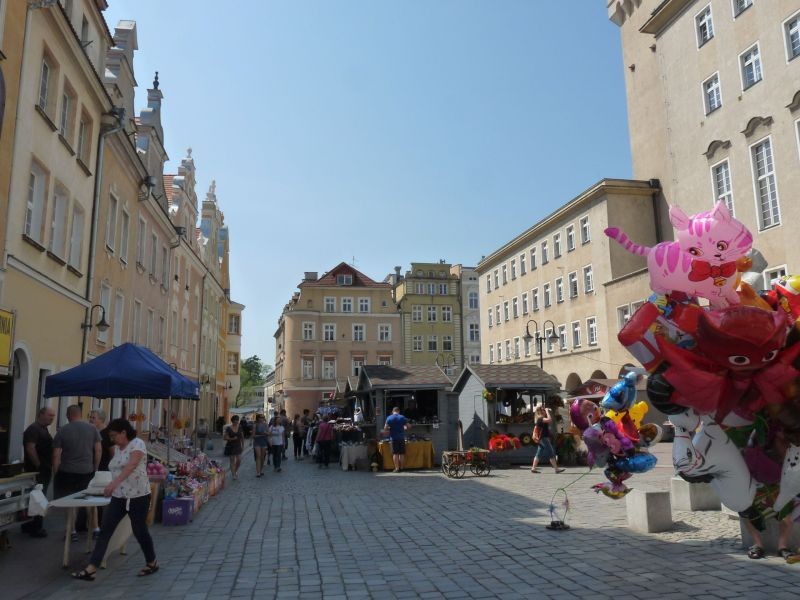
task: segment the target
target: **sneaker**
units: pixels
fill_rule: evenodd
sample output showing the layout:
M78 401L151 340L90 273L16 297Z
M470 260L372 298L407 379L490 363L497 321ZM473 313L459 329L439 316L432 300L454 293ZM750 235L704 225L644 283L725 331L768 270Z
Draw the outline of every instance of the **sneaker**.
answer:
M73 542L78 542L78 536L77 532L72 532L70 535L70 541Z
M556 468L555 471L555 473L561 473L565 471L565 469L563 468Z
M97 529L92 532L92 538L93 540L97 540L99 537L100 531L101 530Z
M531 473L540 473L541 471L537 468L532 468L531 471Z

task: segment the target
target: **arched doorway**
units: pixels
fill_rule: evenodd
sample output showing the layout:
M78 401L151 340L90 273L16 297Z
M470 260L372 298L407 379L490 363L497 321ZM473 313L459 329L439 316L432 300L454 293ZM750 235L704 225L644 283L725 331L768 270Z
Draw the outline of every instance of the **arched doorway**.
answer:
M26 425L28 397L28 389L30 385L31 370L28 354L23 348L17 348L13 355L13 374L11 384L12 390L10 394L12 398L8 446L9 461L22 460L22 436Z
M605 373L601 370L595 370L592 374L590 378L591 379L608 379L608 378Z
M565 385L565 389L567 392L571 392L577 388L583 383L581 379L575 372L569 374L566 380Z

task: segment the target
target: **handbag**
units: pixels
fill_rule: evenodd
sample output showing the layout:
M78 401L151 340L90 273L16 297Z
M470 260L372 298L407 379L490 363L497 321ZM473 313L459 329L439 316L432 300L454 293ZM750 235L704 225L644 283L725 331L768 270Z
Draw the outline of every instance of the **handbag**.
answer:
M27 512L30 517L39 516L43 517L46 515L49 504L43 492L43 487L41 484L37 484L29 495L29 502Z
M540 427L537 425L533 428L532 439L533 443L538 444L540 441L541 435L541 431Z

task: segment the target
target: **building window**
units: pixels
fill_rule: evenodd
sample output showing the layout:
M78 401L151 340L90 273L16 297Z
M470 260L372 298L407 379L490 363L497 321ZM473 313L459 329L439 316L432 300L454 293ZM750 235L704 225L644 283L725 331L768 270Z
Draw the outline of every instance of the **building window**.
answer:
M588 216L581 218L579 222L580 229L581 243L584 244L588 243L590 240L589 224L589 220Z
M754 179L759 208L760 229L766 229L780 224L780 217L777 187L770 139L768 138L751 147Z
M543 297L544 307L547 308L551 306L551 287L549 283L543 284Z
M548 251L547 241L543 241L542 243L541 241L541 261L543 265L547 264L549 262Z
M27 199L24 229L24 234L37 242L41 244L43 236L43 228L46 209L46 175L42 168L36 163L33 163L30 170L27 194Z
M329 357L323 357L322 370L322 378L330 380L331 379L335 379L336 375L336 359Z
M537 269L536 254L536 249L537 248L533 247L530 250L530 267L532 271L536 269Z
M40 70L39 91L37 104L41 110L48 113L48 102L50 95L50 90L52 66L49 58L45 57L42 61Z
M734 209L733 201L731 180L729 162L726 160L712 167L712 180L714 191L714 202L723 201L733 217Z
M569 225L566 229L567 251L570 252L575 249L575 230L574 225Z
M469 333L469 342L480 342L479 324L474 323L470 323L468 327Z
M327 323L323 325L323 341L332 342L336 341L336 324Z
M165 290L168 288L169 270L169 256L168 251L166 246L162 246L161 259L161 284Z
M362 313L369 313L370 311L370 299L368 298L359 298L359 312Z
M578 285L577 276L577 272L572 272L568 274L568 278L569 294L570 298L577 298L579 290Z
M598 343L597 324L595 317L591 317L586 320L587 325L588 339L588 345L595 345Z
M581 325L580 321L576 321L571 323L572 338L572 344L573 348L579 348L581 345Z
M73 210L70 234L70 242L68 264L74 268L80 271L82 249L84 214L82 210L74 205Z
M538 311L539 309L539 292L538 288L536 288L532 290L532 307L533 311Z
M448 335L444 335L442 338L442 350L445 351L453 351L452 336Z
M511 263L511 280L515 280L517 275L516 272L516 259L512 259L510 265Z
M353 299L350 297L342 297L341 300L341 309L343 313L349 313L353 312Z
M523 315L527 315L529 310L528 299L528 294L529 293L525 292L522 295L522 313Z
M438 285L439 295L447 295L449 292L448 287L449 287L447 283L441 283Z
M502 281L503 285L506 285L508 281L507 271L507 267L506 265L502 265L501 270L502 268Z
M493 325L493 311L490 307L490 309L488 309L488 318L487 323L488 321L488 326L490 329Z
M486 277L486 293L490 293L492 289L491 286L491 275L487 274Z
M515 319L519 317L518 304L518 299L519 298L515 297L512 300L512 315Z
M494 279L494 289L498 289L499 287L499 270L495 269L493 273Z
M524 340L524 349L525 355L526 357L530 356L530 348L532 339L530 338L525 337Z
M499 306L499 304L495 306L495 310L496 324L499 326L501 322L500 304Z
M314 377L314 358L302 358L302 378L306 380L313 379Z
M490 344L489 347L489 362L491 365L494 361L494 346Z
M753 4L753 0L733 0L734 10L734 17L736 17Z
M352 274L338 274L337 277L337 285L345 286L349 286L353 284L353 278Z
M122 344L123 336L122 326L124 319L124 296L119 293L115 295L115 299L112 322L112 343L114 347L120 346Z
M154 324L154 313L152 309L148 309L147 315L146 326L146 334L145 345L152 350L154 337L153 338L154 330L153 332Z
M516 361L520 358L520 338L516 336L513 340L513 348L514 352L513 356Z
M365 341L365 325L361 324L353 324L352 329L352 338L354 342L361 342Z
M427 321L430 322L436 322L437 320L437 306L428 306L427 309Z
M82 112L80 117L78 129L78 136L76 152L78 158L88 167L90 160L90 154L92 142L92 125L91 120L86 112Z
M695 17L698 47L700 47L706 43L714 37L713 25L712 18L711 7L709 4Z
M155 277L157 268L157 258L158 238L156 234L152 234L151 238L150 257L150 268L149 270L152 277Z
M379 341L384 342L390 342L392 338L391 333L391 324L379 324Z
M546 328L545 331L546 344L548 353L552 353L554 350L554 343L557 338L552 328Z
M70 144L72 139L74 127L74 119L76 104L76 95L67 81L65 79L61 102L61 108L59 118L59 135Z
M327 313L334 313L336 310L336 297L324 297L324 311Z
M412 305L412 322L422 322L422 305Z
M800 55L800 15L795 15L787 21L784 25L785 36L788 60L791 60Z
M429 335L428 338L428 351L435 352L438 350L438 339L436 335Z
M618 328L620 330L625 326L630 319L631 315L631 310L629 305L624 305L617 308Z
M526 274L526 257L525 253L524 253L519 256L520 266L520 274L521 276Z
M707 115L716 110L722 106L720 82L718 73L715 73L714 75L703 83L703 89L705 112Z
M140 301L136 300L134 302L134 308L132 318L132 326L131 339L134 344L138 344L140 341L141 315L142 305Z
M765 284L764 289L771 289L775 281L782 277L785 277L787 273L786 266L776 267L778 268L769 269L764 272Z
M758 82L762 79L762 67L760 57L759 47L757 43L756 45L740 55L740 61L742 81L742 86L743 90L747 89Z
M234 335L240 335L240 316L235 314L233 315L229 315L228 324L228 333Z
M121 232L119 256L120 260L124 263L127 263L128 255L129 238L130 216L124 209L121 215Z
M504 301L503 306L503 311L504 321L509 321L509 305L508 301Z
M588 294L593 292L593 273L592 266L590 265L583 268L584 293Z
M513 360L511 359L515 357L512 355L511 346L511 341L509 340L505 340L505 352L506 360Z
M563 278L557 278L555 281L556 299L557 303L560 303L564 301L564 291Z
M543 340L535 344L535 353L538 357L542 352L543 346ZM538 329L534 334L534 340L536 340L540 338L540 332Z
M470 291L468 294L468 303L469 309L479 309L479 296L478 292L474 291Z
M553 239L553 248L554 258L558 258L562 255L561 248L561 232L554 234Z
M308 341L315 339L314 324L313 322L303 322L302 327L302 332L303 340Z
M419 335L415 335L414 337L413 335L413 351L417 352L421 352L423 349L423 337Z
M378 364L382 366L391 366L392 364L392 357L390 356L378 356Z
M445 305L441 307L442 315L442 322L452 322L452 307L449 305Z
M567 344L566 325L559 325L558 328L559 347L561 351L565 351L568 347Z
M139 225L137 233L136 258L137 263L142 269L144 268L146 247L145 248L146 240L146 222L140 218L139 221ZM188 285L188 278L187 283Z
M469 360L470 364L480 364L480 355L478 354L471 354Z
M424 283L420 282L416 282L415 285L415 293L418 294L424 294L425 288Z
M427 286L427 294L430 295L434 295L436 292L436 284L434 283L428 283Z
M56 256L60 258L64 257L66 242L66 232L68 223L67 219L68 205L69 203L66 191L62 189L56 189L54 197L54 204L50 236L50 251Z

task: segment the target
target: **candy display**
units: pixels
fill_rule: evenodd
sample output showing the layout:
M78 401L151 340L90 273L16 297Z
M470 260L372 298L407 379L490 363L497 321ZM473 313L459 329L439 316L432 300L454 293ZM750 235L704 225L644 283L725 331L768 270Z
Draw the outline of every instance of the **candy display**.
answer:
M164 503L162 520L166 524L185 524L189 521L191 516L199 511L203 504L224 487L225 476L223 468L215 461L211 460L203 453L188 461L177 463L174 474L168 473L166 467L158 461L148 463L147 470L151 481L160 481L164 483ZM178 500L190 502L190 509L187 514L184 504L173 502Z

